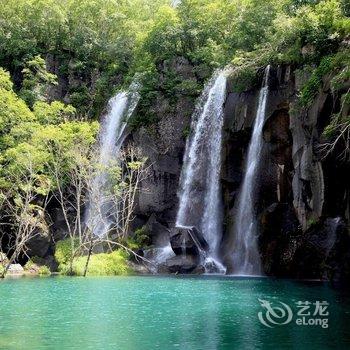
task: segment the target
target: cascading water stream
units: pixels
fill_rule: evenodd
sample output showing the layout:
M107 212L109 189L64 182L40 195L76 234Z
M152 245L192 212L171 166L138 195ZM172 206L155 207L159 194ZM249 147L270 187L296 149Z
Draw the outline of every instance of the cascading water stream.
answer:
M221 71L214 76L205 89L192 118L192 128L194 132L187 141L184 163L181 176L179 197L180 199L176 227L197 227L203 235L209 247L204 263L207 271L218 271L224 274L225 270L219 259L219 249L222 233L222 220L220 178L223 118L224 114L223 108L226 96L226 71Z
M109 182L108 168L114 165L117 160L119 150L125 138L126 123L128 119L134 111L140 98L138 91L139 85L135 82L131 84L128 92L120 92L110 99L108 105L108 112L103 119L99 136L99 156L98 163L99 169L94 179L93 179L89 196L89 205L86 214L86 224L95 235L100 236L105 235L108 231L112 222L112 216L109 211L110 207L110 203L106 199L109 186Z
M256 184L258 179L262 153L263 143L263 138L262 133L265 120L267 100L269 91L268 82L270 66L267 66L265 73L263 85L260 91L258 107L252 136L248 151L248 155L246 163L246 170L243 182L238 199L238 205L237 216L235 220L234 231L235 237L234 241L233 268L234 274L241 275L261 275L261 264L257 241L258 234L255 208L257 199L256 194Z

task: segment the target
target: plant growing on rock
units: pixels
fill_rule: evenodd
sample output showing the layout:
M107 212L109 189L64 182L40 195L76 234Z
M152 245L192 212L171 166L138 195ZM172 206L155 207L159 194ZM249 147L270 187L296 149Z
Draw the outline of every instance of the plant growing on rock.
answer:
M28 60L25 65L25 67L22 71L23 77L24 77L20 94L22 98L26 101L29 106L33 106L36 101L48 101L48 87L51 85L57 85L57 76L48 72L46 66L45 60L41 56L37 55L32 59Z
M325 158L332 154L336 154L336 157L345 162L350 162L350 125L349 104L350 89L343 95L341 99L341 108L340 112L332 116L330 124L324 129L323 135L326 140L318 147L324 159Z

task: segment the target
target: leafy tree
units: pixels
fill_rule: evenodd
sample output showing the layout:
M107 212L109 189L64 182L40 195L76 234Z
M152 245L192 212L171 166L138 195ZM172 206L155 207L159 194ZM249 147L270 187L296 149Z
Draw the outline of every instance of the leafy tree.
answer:
M0 69L0 150L5 149L8 145L9 141L8 136L12 128L20 124L34 121L35 117L29 109L25 102L18 97L14 92L12 88L12 83L10 79L9 73L2 69Z
M33 112L38 122L42 124L48 124L55 125L70 121L74 118L76 110L75 108L69 105L66 105L61 102L57 101L53 101L52 103L48 103L40 101L34 103Z

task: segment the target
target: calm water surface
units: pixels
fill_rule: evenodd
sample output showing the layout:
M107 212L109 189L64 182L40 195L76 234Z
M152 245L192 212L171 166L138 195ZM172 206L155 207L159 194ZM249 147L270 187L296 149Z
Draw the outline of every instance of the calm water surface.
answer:
M0 282L0 349L27 349L31 350L50 349L140 349L144 350L153 349L275 349L350 349L350 303L349 294L337 291L324 284L262 279L199 277L186 278L180 277L134 277L98 278L40 278L8 279ZM308 301L313 302L326 300L330 305L328 309L329 327L296 325L297 301ZM258 298L272 302L277 306L281 302L289 305L294 314L292 321L285 325L274 325L270 329L259 322L258 315L260 310L265 318L266 313L259 303Z

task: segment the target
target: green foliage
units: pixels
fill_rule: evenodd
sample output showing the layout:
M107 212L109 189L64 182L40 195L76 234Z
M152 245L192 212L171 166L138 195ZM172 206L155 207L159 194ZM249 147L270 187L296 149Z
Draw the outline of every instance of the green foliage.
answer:
M349 49L347 50L341 51L335 56L333 66L334 64L334 72L332 73L336 73L332 79L331 84L331 88L334 94L335 93L343 89L347 89L350 77L350 51Z
M201 91L201 87L196 81L188 79L187 79L178 83L174 88L175 92L185 96L191 96L195 97L199 95Z
M336 54L331 56L327 56L322 59L319 65L313 72L310 78L306 84L302 88L300 96L299 101L302 107L307 107L311 104L323 83L323 79L327 76L326 75L331 73L335 75L331 81L331 85L334 91L341 89L346 83L347 79L349 76L349 66L350 62L349 55L349 50L344 50L346 51L341 51Z
M71 261L73 255L72 246L72 242L69 238L64 240L58 241L56 244L55 250L55 254L54 255L56 260L59 265L59 271L63 271L68 263ZM74 241L73 243L73 250L74 248Z
M346 129L349 129L350 125L350 115L346 115L344 116L340 114L342 113L339 113L332 115L330 122L325 128L323 132L323 136L327 139L330 140L334 140L340 133ZM347 93L342 99L342 103L346 103L350 106L350 99ZM349 99L346 102L345 99Z
M151 242L150 237L150 233L147 227L143 225L143 227L136 230L134 234L131 238L128 238L127 242L126 242L129 248L135 250L149 246Z
M136 130L140 128L141 127L146 127L151 125L158 121L158 118L155 113L151 111L147 112L144 113L146 114L142 114L142 108L141 105L138 109L138 113L134 115L128 120L128 124L132 130Z
M92 254L90 258L88 270L88 275L126 275L131 273L131 271L127 264L128 254L123 250L117 250L110 253ZM73 258L72 243L71 239L67 239L56 243L55 258L59 265L59 272L63 274L70 274L70 263L73 259L73 275L82 276L86 265L87 256L77 256Z
M33 69L42 64L38 57L54 60L56 66L61 75L74 81L74 86L69 86L71 103L82 114L97 117L112 91L111 87L118 81L118 76L126 75L128 68L134 63L135 49L145 40L145 35L154 24L153 19L156 15L159 7L168 3L168 0L134 0L126 1L104 0L69 0L62 2L56 2L52 0L39 1L27 0L10 0L2 3L0 15L0 66L6 67L12 72L18 72L25 68L24 74L28 74L23 84L21 95L31 106L39 98L33 90L38 90L38 74L33 74ZM40 96L45 95L45 89L40 89Z
M127 275L131 273L131 271L127 264L127 260L128 256L123 250L116 250L111 253L107 253L95 254L91 255L87 274L90 276L104 276L123 275ZM78 276L82 276L85 268L87 257L83 256L78 258L73 262L73 268L74 274Z
M318 224L318 220L315 218L311 218L309 219L308 219L307 223L307 227L310 228L316 226Z
M23 78L22 88L20 92L20 96L26 101L29 106L33 106L36 101L46 101L48 97L47 94L47 90L50 85L57 85L57 76L48 72L46 66L45 60L38 55L32 59L28 60L25 64L25 68L22 70Z
M173 102L181 95L197 96L206 80L214 69L243 59L245 64L239 64L241 72L237 84L237 92L246 89L252 78L252 71L263 67L268 63L319 64L323 56L334 54L350 30L348 0L183 0L179 6L172 8L169 0L133 0L123 1L105 0L68 0L63 2L22 0L9 0L4 3L0 15L2 26L0 33L0 65L17 74L23 70L23 82L16 82L25 101L32 107L36 101L45 101L48 86L56 83L55 76L47 72L46 62L54 63L55 69L62 81L69 81L67 96L71 105L76 108L78 117L97 117L116 86L127 86L135 73L143 74L139 113L130 122L133 128L152 125L157 119L152 107L156 104L155 95L161 92ZM193 67L197 80L181 80L176 72L164 72L164 63L180 56L186 58Z
M0 151L8 146L7 134L11 131L12 128L21 124L26 124L34 121L35 120L34 116L27 106L24 101L17 96L12 89L12 84L9 77L8 73L3 70L0 70L0 83L1 81L0 90Z
M256 70L252 67L247 66L249 67L244 67L243 69L239 69L235 70L233 77L234 81L233 88L235 92L242 92L247 90L253 87L256 82L257 78L257 74Z
M20 178L30 164L34 174L36 194L55 191L49 169L58 158L62 173L90 160L99 124L86 121L98 117L107 100L116 89L129 85L135 74L140 74L141 99L136 112L129 121L130 128L151 127L162 115L174 113L178 100L185 96L195 100L214 69L230 64L234 66L234 91L242 92L255 85L260 73L267 64L291 64L303 71L308 67L315 67L300 94L300 105L305 108L310 105L322 86L325 76L330 75L332 93L342 94L343 105L347 105L349 96L343 92L349 81L349 51L344 49L350 30L348 0L183 0L179 6L172 8L169 0L130 0L126 1L106 0L74 0L58 1L8 0L2 2L0 18L0 69L0 189L14 187L12 199L16 200L16 191L22 191ZM337 113L325 131L325 136L336 137L341 131L338 125L347 125L347 116ZM59 243L56 252L62 271L66 268L71 248ZM60 101L52 101L52 91L59 80L60 84L56 91L62 91L67 105ZM164 98L169 102L166 110L160 110L158 105ZM146 244L141 232L140 239L135 237L135 245ZM120 183L114 189L121 192L126 183ZM63 187L71 185L63 175ZM120 171L112 175L120 180ZM189 129L184 129L184 136L189 135ZM15 84L11 81L9 71Z
M151 56L155 58L156 62L162 61L175 56L181 55L183 51L182 49L181 36L181 23L176 10L168 6L163 6L157 11L153 26L150 31L143 45L143 50L146 50Z
M72 105L79 110L83 115L88 113L91 105L91 97L92 97L86 85L80 85L80 86L73 88L70 89L70 100Z
M350 16L350 2L347 0L342 0L341 2L341 6L343 14L348 17Z
M86 157L88 157L95 142L98 128L98 123L76 122L68 122L57 125L41 125L36 123L21 125L12 129L6 139L12 146L5 151L3 155L2 163L7 165L2 171L3 175L10 179L24 172L29 167L36 173L50 177L52 175L49 169L52 162L59 160L62 170L73 167L80 162L87 161L87 159L82 159L80 154L78 159L76 149L80 148L85 150ZM57 159L58 151L61 156Z
M13 87L13 85L11 81L10 74L2 68L0 68L0 89L8 91L12 91Z
M331 118L331 122L325 128L323 132L323 136L327 139L332 139L336 136L337 132L337 126L339 123L339 115L336 115Z
M36 273L39 275L43 276L46 275L51 275L51 271L50 271L49 267L41 263L41 259L36 257L31 258L33 259L28 260L28 261L24 267L25 270L29 272Z
M32 270L35 266L36 265L31 259L25 264L24 269L24 270L28 271Z
M257 70L269 64L294 64L300 66L307 64L314 64L321 66L320 71L324 68L325 62L321 63L325 56L330 56L336 53L339 49L341 40L343 40L350 31L350 21L342 14L341 5L339 0L324 0L322 1L281 1L278 7L276 3L275 12L271 12L272 21L270 26L265 33L265 38L251 50L243 49L239 49L234 53L232 62L238 69L244 77L249 77L253 70ZM310 84L311 96L305 96L304 104L311 98L313 91L319 83L319 81L316 75ZM238 80L238 92L245 88L245 83L242 88Z
M302 89L301 94L299 100L302 106L305 107L309 106L312 102L314 98L319 91L319 90L322 85L322 81L323 77L331 71L332 67L332 61L331 57L325 57L321 62L321 64L316 68L311 77L304 87Z
M75 114L75 108L69 105L65 105L61 102L57 101L50 103L39 101L34 104L33 112L37 120L40 124L52 124L56 125L62 123L72 120Z
M41 178L48 176L47 168L55 153L59 150L62 156L62 162L70 163L78 160L73 158L74 150L77 146L90 150L95 142L98 128L98 123L72 121L75 115L75 109L71 106L58 101L50 103L39 101L35 102L32 112L26 104L12 89L12 83L6 71L0 69L0 181L1 187L5 187L9 184L16 185L16 180L20 181L20 174L30 167Z
M186 126L183 130L183 131L182 133L184 138L186 139L191 133L191 128L190 126Z
M344 63L345 67L342 68L332 79L331 84L331 88L333 92L334 93L345 88L347 85L350 79L350 60L349 56L345 59Z
M40 266L38 270L38 274L42 276L47 275L51 275L51 271L50 271L49 267L48 267L44 265Z

